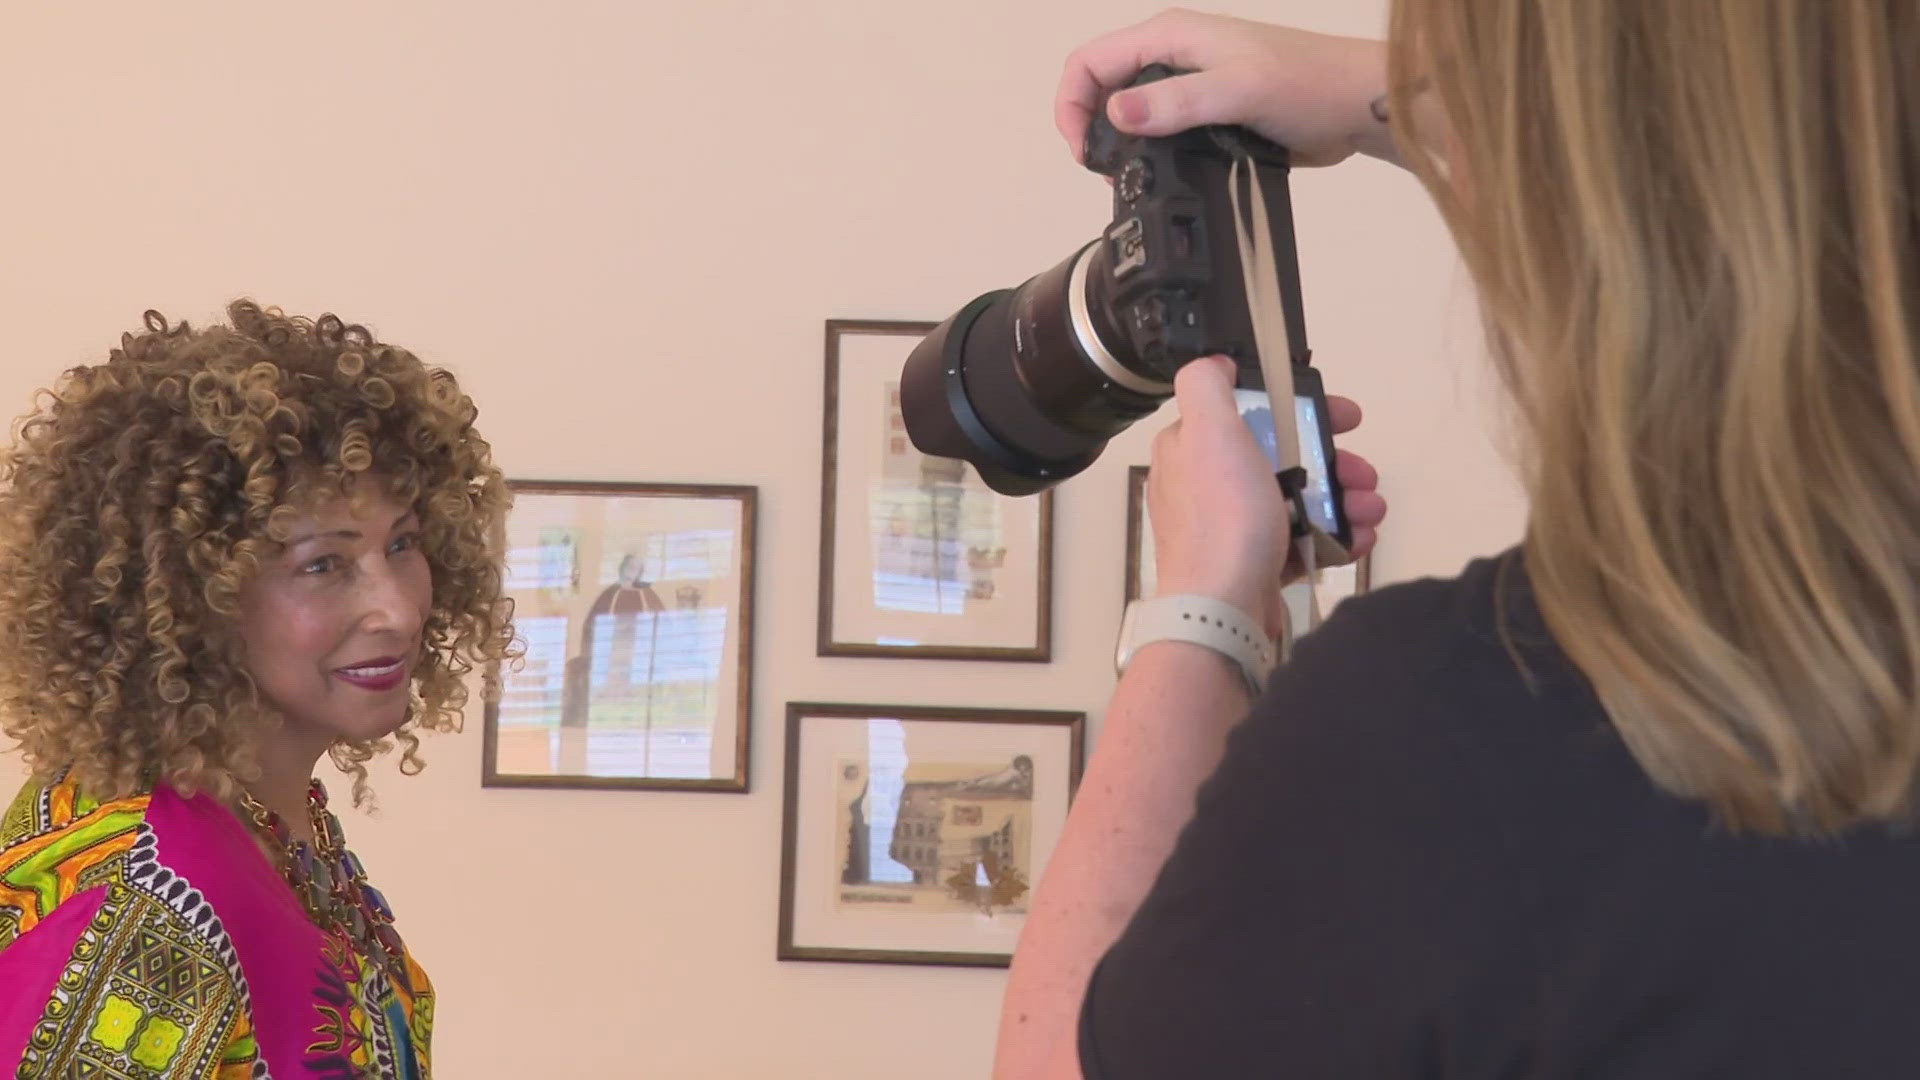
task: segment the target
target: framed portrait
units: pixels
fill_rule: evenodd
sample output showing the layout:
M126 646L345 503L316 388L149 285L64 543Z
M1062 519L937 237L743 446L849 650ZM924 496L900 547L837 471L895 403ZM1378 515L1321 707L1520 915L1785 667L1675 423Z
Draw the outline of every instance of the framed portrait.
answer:
M742 486L513 481L514 504L505 526L506 581L525 658L489 671L500 693L485 711L484 787L618 788L746 792L748 769L756 489Z
M785 795L778 950L779 959L984 966L1007 966L1037 883L1058 840L1081 772L1085 714L1050 711L795 703L787 707Z
M1149 470L1147 466L1131 466L1128 473L1127 550L1125 572L1125 600L1130 601L1154 595L1156 565L1150 516L1146 504L1145 491ZM1319 593L1323 618L1343 599L1368 592L1371 583L1370 554L1350 564L1320 569ZM1290 621L1297 635L1310 625L1310 592L1303 582L1282 589Z
M908 439L898 391L902 365L934 323L829 320L825 340L825 404L817 650L819 655L1045 662L1051 657L1052 492L1019 499L995 494L965 462L920 454Z

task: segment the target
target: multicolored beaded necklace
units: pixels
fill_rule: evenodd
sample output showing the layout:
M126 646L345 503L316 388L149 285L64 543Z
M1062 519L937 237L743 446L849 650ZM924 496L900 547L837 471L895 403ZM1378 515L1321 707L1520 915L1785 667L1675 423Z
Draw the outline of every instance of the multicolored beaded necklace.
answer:
M279 857L281 872L313 921L323 931L343 935L363 958L377 965L402 985L408 984L406 955L402 941L394 927L393 911L382 894L368 882L362 863L346 846L338 818L328 810L327 792L318 778L310 780L307 807L315 842L294 839L282 818L243 790L239 798L255 826L270 839Z

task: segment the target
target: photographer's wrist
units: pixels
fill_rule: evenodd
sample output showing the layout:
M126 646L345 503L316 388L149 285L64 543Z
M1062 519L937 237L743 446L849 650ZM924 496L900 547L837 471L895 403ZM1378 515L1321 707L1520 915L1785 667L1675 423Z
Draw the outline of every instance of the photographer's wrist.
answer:
M1342 113L1348 125L1348 144L1354 151L1399 164L1388 112L1389 85L1387 48L1385 42L1357 40L1353 56L1348 65L1351 80L1343 97Z
M1142 650L1157 643L1176 642L1209 650L1228 661L1251 696L1262 692L1277 655L1277 643L1260 627L1260 622L1229 604L1213 598L1192 594L1178 594L1130 603L1124 613L1116 653L1116 664L1123 674Z
M1177 670L1189 680L1203 674L1212 683L1250 700L1257 694L1249 687L1245 674L1234 660L1218 651L1194 642L1175 639L1162 639L1143 644L1120 678L1148 679L1164 677L1169 667L1178 665Z

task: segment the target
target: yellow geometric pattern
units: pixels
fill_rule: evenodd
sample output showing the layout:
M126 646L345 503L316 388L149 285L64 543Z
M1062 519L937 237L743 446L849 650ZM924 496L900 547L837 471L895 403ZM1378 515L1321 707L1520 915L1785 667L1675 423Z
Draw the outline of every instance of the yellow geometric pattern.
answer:
M235 1080L256 1075L252 1032L235 983L208 942L184 925L163 902L120 883L109 887L107 899L76 944L21 1063L18 1077L152 1078L156 1080ZM244 1057L229 1052L241 1047Z
M217 948L222 939L194 926L160 896L130 884L124 871L144 835L151 853L151 835L143 825L150 798L142 795L101 803L64 778L51 784L26 786L0 820L0 949L31 929L63 903L95 886L105 886L105 899L76 942L14 1075L19 1078L88 1077L156 1080L249 1080L264 1075L245 1005L243 984Z

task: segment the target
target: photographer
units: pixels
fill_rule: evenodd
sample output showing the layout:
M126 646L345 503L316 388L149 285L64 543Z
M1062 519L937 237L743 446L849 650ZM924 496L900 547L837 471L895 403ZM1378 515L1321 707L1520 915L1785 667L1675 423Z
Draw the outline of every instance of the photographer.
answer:
M1114 95L1104 107L1123 131L1160 135L1207 123L1245 124L1319 165L1362 151L1410 166L1439 203L1478 287L1493 354L1518 407L1531 512L1524 544L1451 580L1403 584L1354 601L1301 644L1250 709L1234 666L1197 644L1153 642L1130 662L1016 955L1003 1013L996 1077L1905 1076L1920 1074L1920 1042L1908 1033L1920 999L1920 840L1911 829L1920 745L1920 219L1920 18L1907 0L1580 0L1396 0L1389 45L1175 11L1085 45L1068 60L1056 116L1076 154L1092 110L1148 63L1194 73ZM1272 478L1229 402L1227 366L1207 360L1179 373L1180 422L1156 442L1150 492L1162 594L1197 594L1272 621L1286 532ZM1362 464L1347 459L1350 516L1370 527L1385 513Z

